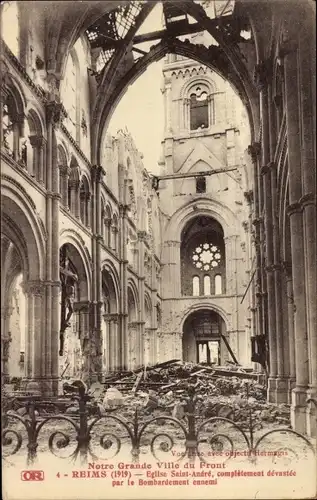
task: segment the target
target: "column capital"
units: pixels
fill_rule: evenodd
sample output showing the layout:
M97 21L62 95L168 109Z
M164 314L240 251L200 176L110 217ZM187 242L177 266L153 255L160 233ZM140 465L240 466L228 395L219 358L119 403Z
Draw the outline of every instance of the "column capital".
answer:
M14 309L13 306L8 306L4 307L1 307L1 317L6 318L11 316L13 312Z
M57 102L55 101L51 101L53 102L48 102L46 105L46 116L47 122L52 124L55 127L59 127L62 123L62 122L67 115L67 113L62 103Z
M68 166L64 164L60 164L58 167L60 172L60 175L65 177L69 177L71 172L71 168Z
M91 309L92 304L88 301L79 301L74 303L74 311L78 312L89 313Z
M282 60L288 55L294 52L298 49L298 43L296 39L292 38L284 38L281 42L279 46L278 55L279 59Z
M106 172L101 165L93 165L91 168L92 181L98 183L102 182L103 178L106 174Z
M34 136L35 135L30 135L29 138L30 143L32 147L34 147L43 148L47 141L46 140L42 135L38 135Z
M17 113L15 116L15 121L20 124L23 124L26 118L27 118L25 113L23 112L21 113Z
M109 227L110 227L112 222L111 218L107 217L106 218L105 216L103 220L105 224Z
M302 206L300 202L295 202L289 205L288 206L286 211L289 216L293 215L295 213L300 213L302 210Z
M179 240L167 240L166 242L165 240L165 245L167 245L169 247L180 247L181 243Z
M261 146L260 142L253 142L250 146L249 144L247 151L248 153L251 157L253 163L256 163L257 161L260 157L261 150Z
M226 241L230 241L235 239L239 236L235 234L230 234L232 235L228 235L223 238L225 242Z
M285 274L287 278L291 278L292 276L292 266L291 262L287 261L283 261L282 264L282 269Z
M302 208L309 205L315 205L316 203L316 199L314 193L310 192L302 196L299 203L301 204Z
M138 236L138 240L141 241L146 241L147 239L147 232L145 231L138 231L137 236Z
M10 93L10 91L8 85L2 80L2 76L0 82L0 101L4 103L5 103L6 100Z
M263 60L255 66L254 71L254 82L259 92L264 91L265 91L272 80L273 72L272 62L271 59L265 59L267 60Z
M280 94L276 94L273 98L274 103L277 109L281 108L282 104L282 95Z
M260 225L263 221L263 218L261 217L259 217L254 219L253 218L252 223L255 227L260 226Z
M119 314L117 313L108 313L103 315L104 320L108 322L113 322L111 323L117 324L119 320Z
M253 190L249 190L249 191L244 192L244 196L248 204L251 205L254 199L254 195Z
M79 188L80 182L79 180L75 179L70 179L69 182L69 187L72 188L76 189Z
M37 280L33 280L22 284L25 291L28 295L39 296L43 296L44 294L45 288L45 284L43 281Z
M270 164L269 164L262 166L260 169L260 175L263 176L271 172Z
M130 206L127 204L121 204L123 203L119 204L119 213L120 217L125 217L130 209Z

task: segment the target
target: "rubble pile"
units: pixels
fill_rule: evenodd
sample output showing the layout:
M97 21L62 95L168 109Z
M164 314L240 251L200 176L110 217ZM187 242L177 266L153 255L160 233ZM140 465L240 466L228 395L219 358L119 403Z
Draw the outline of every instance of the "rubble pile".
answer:
M198 418L202 420L212 417L222 417L230 419L242 426L248 425L250 408L252 412L253 422L258 425L267 424L289 425L289 415L290 411L288 405L276 405L266 402L266 392L265 387L257 383L255 374L247 371L236 365L221 367L188 363L183 363L178 360L174 360L149 367L143 367L133 372L122 372L113 374L105 378L104 384L94 383L89 391L100 412L111 412L131 420L137 409L140 416L149 417L155 417L165 414L181 420L185 417L189 386L195 386L195 412Z

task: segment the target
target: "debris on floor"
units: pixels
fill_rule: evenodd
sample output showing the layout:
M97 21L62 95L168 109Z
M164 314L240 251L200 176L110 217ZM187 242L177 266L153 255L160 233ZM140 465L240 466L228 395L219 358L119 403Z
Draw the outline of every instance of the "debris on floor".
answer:
M289 405L275 405L266 401L266 388L257 382L257 375L251 371L234 364L222 367L190 363L184 363L179 360L172 360L163 363L159 363L153 366L141 367L134 371L114 373L105 377L103 384L97 383L92 385L89 392L98 404L101 411L118 411L124 418L131 419L136 409L145 415L160 416L163 412L181 421L186 415L185 406L189 385L193 385L196 389L196 412L198 417L204 419L217 416L231 419L240 424L246 423L251 408L255 423L265 422L270 423L276 422L280 425L289 425Z

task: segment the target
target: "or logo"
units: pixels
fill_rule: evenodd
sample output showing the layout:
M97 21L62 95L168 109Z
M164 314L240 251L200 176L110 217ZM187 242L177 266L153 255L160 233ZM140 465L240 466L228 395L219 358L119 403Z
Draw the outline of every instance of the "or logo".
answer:
M43 481L44 479L44 471L40 470L25 470L21 472L21 480L24 481Z

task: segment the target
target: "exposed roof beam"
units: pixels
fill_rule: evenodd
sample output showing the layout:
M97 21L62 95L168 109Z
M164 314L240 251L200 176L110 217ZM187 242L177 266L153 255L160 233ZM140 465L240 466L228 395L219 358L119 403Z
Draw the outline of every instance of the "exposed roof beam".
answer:
M203 29L201 23L194 23L192 24L188 24L186 27L177 29L171 29L171 25L169 29L161 30L144 34L135 36L133 39L134 44L161 39L167 36L179 36L188 34L193 33L201 32Z
M146 53L145 51L140 49L136 47L133 47L132 50L133 51L138 53L142 55L147 55L147 51Z
M227 168L211 170L208 171L188 173L170 174L165 175L161 176L155 176L158 181L160 180L173 179L181 178L198 177L203 177L213 175L215 174L228 172L232 171L237 170L237 167L230 167L232 168Z

